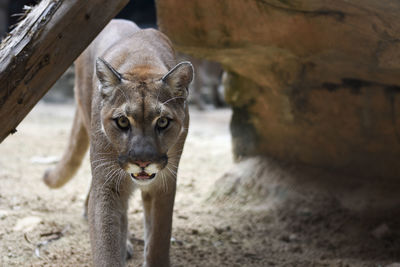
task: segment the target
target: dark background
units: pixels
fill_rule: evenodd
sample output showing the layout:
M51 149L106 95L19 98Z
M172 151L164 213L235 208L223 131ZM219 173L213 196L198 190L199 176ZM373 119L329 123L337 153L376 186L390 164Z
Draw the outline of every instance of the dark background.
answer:
M139 27L144 28L150 28L148 27L157 28L156 13L155 4L154 0L131 0L127 5L116 17L118 18L122 18L134 21ZM6 33L10 31L15 24L18 23L19 19L24 12L23 7L28 6L36 5L41 0L0 0L0 36L4 37Z

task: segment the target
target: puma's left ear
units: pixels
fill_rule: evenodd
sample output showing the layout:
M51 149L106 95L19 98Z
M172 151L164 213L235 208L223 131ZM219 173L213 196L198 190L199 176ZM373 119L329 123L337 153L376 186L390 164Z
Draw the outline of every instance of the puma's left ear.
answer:
M179 97L186 98L188 95L188 90L189 86L193 79L194 73L193 67L191 63L187 61L178 64L173 68L169 72L163 76L162 81L168 85L171 89L174 96Z
M107 62L103 59L101 58L97 58L96 63L96 74L101 84L100 91L103 97L110 96L112 93L115 87L116 86L120 84L122 79L122 75L117 71Z

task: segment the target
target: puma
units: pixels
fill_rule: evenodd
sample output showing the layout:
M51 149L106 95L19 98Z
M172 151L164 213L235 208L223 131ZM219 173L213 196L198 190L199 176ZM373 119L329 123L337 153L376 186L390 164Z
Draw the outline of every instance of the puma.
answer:
M44 174L44 182L51 188L60 187L70 180L79 167L89 145L92 176L91 186L86 202L93 262L95 266L124 266L127 256L127 214L128 200L134 188L140 188L144 210L145 235L144 266L169 266L169 252L177 171L188 129L189 117L187 104L188 88L193 78L193 66L188 62L176 63L175 55L170 41L165 35L154 29L141 30L134 23L122 20L112 20L75 62L75 94L77 105L72 130L67 149L57 166Z

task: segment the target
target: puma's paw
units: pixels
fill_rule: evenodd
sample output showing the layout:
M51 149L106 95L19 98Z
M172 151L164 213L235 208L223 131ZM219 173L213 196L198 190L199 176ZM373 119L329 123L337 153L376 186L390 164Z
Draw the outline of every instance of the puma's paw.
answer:
M130 242L128 238L126 246L126 259L128 260L133 258L133 246L131 242Z
M87 207L85 204L82 216L85 221L88 221L88 214Z

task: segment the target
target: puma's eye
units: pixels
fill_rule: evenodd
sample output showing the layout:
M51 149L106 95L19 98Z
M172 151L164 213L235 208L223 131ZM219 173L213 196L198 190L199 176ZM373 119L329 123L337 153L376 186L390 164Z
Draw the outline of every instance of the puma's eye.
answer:
M169 123L170 120L168 118L164 117L160 117L157 121L157 127L161 130L162 130L168 127Z
M130 123L127 117L123 116L116 118L116 121L117 125L120 129L125 130L129 129Z

